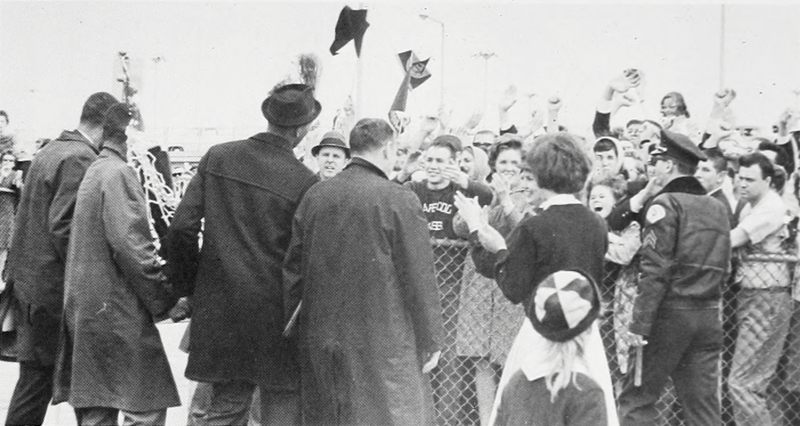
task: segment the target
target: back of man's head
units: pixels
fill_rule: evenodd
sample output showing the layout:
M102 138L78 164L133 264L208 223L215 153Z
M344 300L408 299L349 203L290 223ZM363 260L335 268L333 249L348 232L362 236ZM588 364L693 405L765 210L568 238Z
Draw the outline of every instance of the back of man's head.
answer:
M104 117L102 138L104 142L111 142L120 144L126 142L127 139L126 130L131 120L132 116L130 109L125 103L117 103L109 108Z
M715 147L703 150L703 153L706 155L707 159L712 165L714 169L718 173L727 172L727 160L720 149Z
M376 118L363 118L356 123L350 133L350 147L352 154L357 155L376 151L384 148L389 141L393 139L394 133L390 124L384 120Z
M106 113L110 107L118 103L118 100L112 95L106 92L98 92L91 95L84 104L80 119L80 123L94 127L102 126Z

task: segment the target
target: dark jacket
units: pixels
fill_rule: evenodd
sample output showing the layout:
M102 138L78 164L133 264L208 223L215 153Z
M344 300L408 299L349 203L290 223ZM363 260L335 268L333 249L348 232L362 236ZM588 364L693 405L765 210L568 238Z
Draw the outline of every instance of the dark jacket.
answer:
M663 307L711 309L718 305L722 287L729 275L731 249L729 221L725 220L727 212L720 202L705 194L705 190L694 177L685 176L674 179L665 186L647 207L642 241L639 286L634 304L633 319L630 330L636 334L649 335L658 310Z
M166 312L175 301L167 290L148 221L145 193L133 169L127 165L125 154L114 147L105 147L97 160L88 169L79 190L72 224L65 280L64 324L62 337L63 347L56 367L54 402L68 401L74 407L108 407L137 412L156 410L179 405L180 401L163 345L153 318Z
M45 364L53 364L57 350L59 323L61 317L63 300L64 273L71 222L79 186L88 167L97 157L97 148L77 131L64 131L59 137L36 154L27 175L15 221L15 229L7 263L9 279L14 282L14 290L33 331L28 339L19 338L19 359L23 361L38 361Z
M478 245L473 251L473 258L477 271L487 277L495 279L506 298L515 304L522 303L527 313L531 305L531 297L538 284L549 275L560 270L579 270L590 276L595 283L600 283L603 277L603 259L608 247L608 232L602 218L581 204L570 204L566 205L552 205L538 215L525 217L506 239L508 250L501 250L494 254L487 251ZM477 232L473 232L470 239L477 244Z
M391 181L375 165L355 157L345 170L331 180L320 183L309 190L295 216L292 242L286 264L286 281L295 283L288 292L289 304L294 307L302 296L299 330L301 354L303 411L306 425L424 425L433 423L433 403L427 378L421 373L422 363L434 352L442 349L443 327L426 218L414 193Z
M200 162L198 169L175 213L164 246L164 256L169 261L168 275L183 293L192 294L193 311L186 376L193 380L209 382L240 380L277 390L294 390L298 383L298 367L296 361L296 347L282 336L285 313L283 301L282 264L291 236L291 219L305 191L317 181L316 176L295 158L289 142L277 135L262 132L248 139L212 146ZM198 236L204 218L202 250L198 253Z

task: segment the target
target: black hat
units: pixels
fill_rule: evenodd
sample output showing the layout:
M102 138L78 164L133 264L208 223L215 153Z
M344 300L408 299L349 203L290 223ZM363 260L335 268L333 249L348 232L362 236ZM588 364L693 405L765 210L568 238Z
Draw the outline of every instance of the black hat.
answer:
M338 132L334 131L330 131L325 134L319 144L315 146L311 149L312 156L316 157L321 149L326 146L339 148L344 150L346 158L350 158L350 150L346 143L343 135Z
M664 156L671 158L690 166L696 167L699 162L708 159L705 155L687 136L665 130L661 130L661 143L650 153L651 157Z
M321 104L314 99L313 88L310 86L302 84L289 84L279 88L272 93L268 98L263 101L261 109L264 116L270 124L287 127L298 127L312 122L321 112Z
M591 278L581 272L569 270L561 270L553 273L540 282L536 288L528 312L528 316L534 329L547 339L556 342L565 342L574 338L589 328L598 316L600 309L600 297L599 290Z

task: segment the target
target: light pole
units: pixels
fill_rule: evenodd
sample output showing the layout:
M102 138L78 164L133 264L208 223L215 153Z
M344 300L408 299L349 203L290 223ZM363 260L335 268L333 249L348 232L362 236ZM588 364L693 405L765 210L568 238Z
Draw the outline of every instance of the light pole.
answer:
M484 94L483 107L488 109L488 65L489 59L498 56L493 52L485 52L481 51L473 55L473 57L479 57L485 60L484 69Z
M445 85L445 24L441 21L426 14L420 14L419 17L423 20L429 20L439 24L441 27L441 44L440 48L441 52L441 67L440 71L441 75L440 96L440 105L444 105Z
M166 61L166 58L162 56L158 56L150 59L154 62L154 85L153 90L154 94L153 101L153 128L157 133L156 123L155 125L159 113L158 108L158 76L159 66L162 62Z

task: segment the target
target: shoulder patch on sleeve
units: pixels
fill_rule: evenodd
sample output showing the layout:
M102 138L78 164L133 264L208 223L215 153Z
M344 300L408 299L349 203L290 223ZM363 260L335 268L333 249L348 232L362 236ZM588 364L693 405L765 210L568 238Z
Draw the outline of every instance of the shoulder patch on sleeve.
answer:
M662 219L666 216L666 212L663 206L656 204L651 206L648 210L646 214L646 218L647 222L651 224L656 222Z

